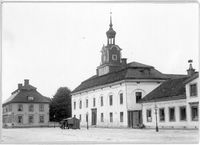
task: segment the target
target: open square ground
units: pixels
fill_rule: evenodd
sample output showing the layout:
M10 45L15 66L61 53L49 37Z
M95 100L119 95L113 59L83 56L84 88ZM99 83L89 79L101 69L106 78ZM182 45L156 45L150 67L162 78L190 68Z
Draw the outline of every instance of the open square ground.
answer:
M198 143L199 139L199 134L198 130L160 130L156 133L154 129L121 129L99 128L89 128L89 131L85 128L77 129L78 130L67 129L63 130L57 127L58 128L22 128L6 129L2 129L2 143L124 143L122 144L129 143L175 143L177 144L182 143L186 144L187 143Z

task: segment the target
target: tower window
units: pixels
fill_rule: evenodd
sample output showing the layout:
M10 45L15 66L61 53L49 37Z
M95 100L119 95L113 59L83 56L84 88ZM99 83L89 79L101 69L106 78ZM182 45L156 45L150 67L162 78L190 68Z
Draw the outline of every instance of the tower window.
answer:
M197 84L191 84L190 87L190 96L197 96Z
M113 54L112 56L112 60L117 60L117 55Z
M137 92L135 93L136 99L136 103L137 103L141 100L142 96L142 92Z

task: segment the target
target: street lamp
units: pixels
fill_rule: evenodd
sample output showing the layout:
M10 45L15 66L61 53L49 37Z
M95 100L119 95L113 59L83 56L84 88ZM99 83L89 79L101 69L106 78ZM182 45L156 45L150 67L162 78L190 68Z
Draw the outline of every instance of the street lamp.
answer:
M55 119L56 115L54 114L53 118L54 116L54 129L55 127Z
M155 105L155 111L156 123L156 132L160 131L159 130L158 127L157 118L157 114L158 108L156 104Z
M88 112L86 113L86 117L87 121L86 119L87 123L87 131L89 129L88 122Z

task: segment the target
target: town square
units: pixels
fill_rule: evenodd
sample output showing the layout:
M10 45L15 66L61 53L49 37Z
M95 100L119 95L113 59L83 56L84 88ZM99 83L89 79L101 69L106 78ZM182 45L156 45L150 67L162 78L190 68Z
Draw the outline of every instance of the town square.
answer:
M74 143L99 144L103 143L122 144L132 144L136 143L151 144L157 143L166 144L192 144L199 143L199 94L200 90L199 79L198 40L198 28L197 24L199 7L194 3L182 5L178 3L169 5L159 4L110 3L79 3L47 4L43 2L39 4L25 3L20 5L3 3L4 9L3 55L2 110L2 143L45 143Z

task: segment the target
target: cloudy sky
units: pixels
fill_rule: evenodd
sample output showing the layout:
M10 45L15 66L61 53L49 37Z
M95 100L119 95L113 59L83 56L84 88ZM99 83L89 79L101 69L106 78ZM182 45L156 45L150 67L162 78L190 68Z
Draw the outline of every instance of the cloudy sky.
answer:
M103 44L107 44L105 32L109 29L109 14L112 10L113 23L113 27L116 32L116 44L122 48L122 56L128 58L128 62L135 61L153 66L158 70L164 73L186 74L186 69L188 69L188 59L193 59L193 64L194 68L198 69L198 5L194 3L187 4L185 3L180 4L130 3L38 3L4 3L3 6L3 95L3 101L9 97L11 92L16 89L18 83L23 83L23 79L30 79L30 83L38 89L44 96L52 97L60 86L67 86L72 90L80 84L84 80L96 73L96 68L100 63L100 51Z

